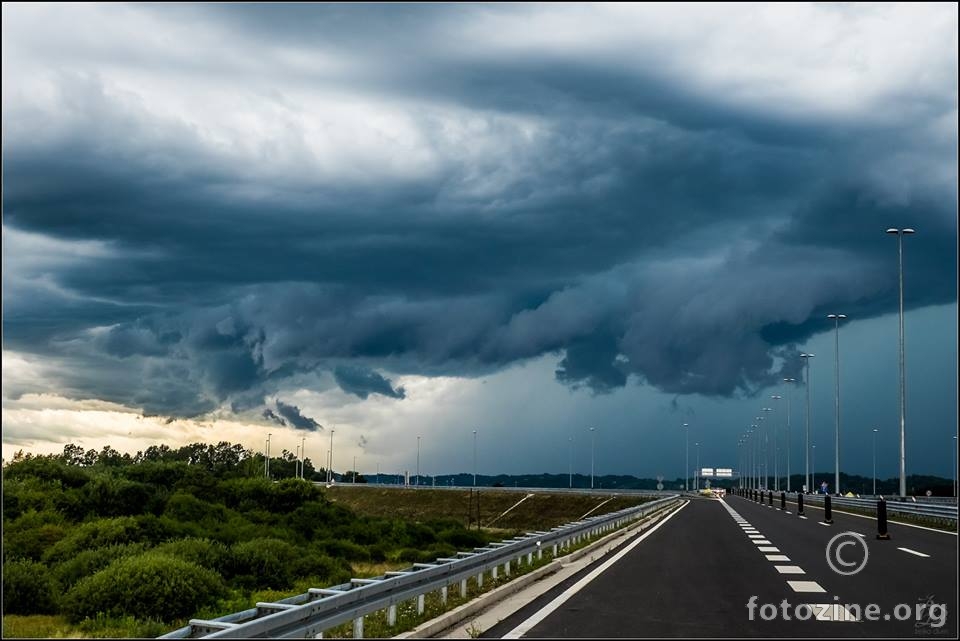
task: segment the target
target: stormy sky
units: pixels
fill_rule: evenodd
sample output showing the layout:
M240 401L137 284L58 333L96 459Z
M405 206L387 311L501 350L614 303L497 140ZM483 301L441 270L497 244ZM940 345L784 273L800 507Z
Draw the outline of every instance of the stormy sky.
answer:
M957 411L957 4L631 5L333 4L5 5L3 9L3 451L59 451L67 441L134 451L150 444L230 440L258 449L271 431L274 453L307 440L307 454L321 463L335 429L335 468L411 472L420 435L424 474L472 470L472 430L477 429L482 473L589 470L589 427L595 427L597 473L682 475L684 421L705 465L737 467L737 439L768 405L783 434L790 395L794 470L800 461L804 398L801 351L811 352L811 426L819 463L833 459L834 335L828 312L849 315L840 329L842 470L870 474L872 428L878 428L878 472L895 475L899 424L897 244L887 227L915 227L904 243L908 471L950 475Z

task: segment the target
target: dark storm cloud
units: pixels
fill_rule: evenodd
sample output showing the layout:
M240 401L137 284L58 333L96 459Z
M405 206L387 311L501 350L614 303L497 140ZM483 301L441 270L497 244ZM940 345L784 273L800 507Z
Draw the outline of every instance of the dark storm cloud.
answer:
M924 92L884 106L886 117L833 121L821 112L805 116L714 99L653 64L556 51L516 57L496 48L465 47L446 56L447 29L493 9L457 6L183 5L142 9L144 15L188 13L265 57L279 39L308 57L348 59L350 71L315 72L318 86L348 86L372 105L417 100L470 114L461 119L422 107L408 109L409 124L431 157L420 165L408 148L397 172L375 165L342 177L311 156L295 118L248 157L212 143L201 128L119 96L98 74L83 70L52 70L51 108L5 101L4 224L10 229L73 241L103 241L109 249L63 268L33 268L22 245L6 243L4 285L29 288L53 280L44 298L4 298L5 346L72 361L54 375L67 391L139 406L146 412L194 416L228 401L236 412L255 408L298 376L329 371L341 389L364 400L372 393L403 400L406 392L380 373L478 375L545 353L558 353L557 381L606 393L636 380L674 394L746 395L798 371L797 345L826 328L822 317L833 310L861 319L896 310L895 242L883 234L885 227L914 225L920 233L907 241L909 277L926 286L907 289L908 308L956 300L956 254L955 147L914 144L916 124L955 110L955 92ZM256 68L246 74L223 69L235 90L254 103L306 80L284 66ZM280 401L266 418L313 430L320 426ZM876 177L877 166L899 176L905 187ZM320 118L324 109L307 105L302 118ZM144 68L172 71L160 57ZM463 139L444 137L463 125Z
M314 431L322 430L324 427L312 419L303 415L297 406L287 404L277 399L276 404L277 410L288 423L294 427L301 430Z
M262 416L267 419L277 423L282 426L287 426L286 420L276 414L271 410L272 409L267 408L262 411Z
M357 396L362 399L366 399L371 393L377 393L388 397L400 399L405 398L405 391L403 387L394 388L390 381L376 372L353 366L339 366L334 369L334 377L340 387L346 392Z

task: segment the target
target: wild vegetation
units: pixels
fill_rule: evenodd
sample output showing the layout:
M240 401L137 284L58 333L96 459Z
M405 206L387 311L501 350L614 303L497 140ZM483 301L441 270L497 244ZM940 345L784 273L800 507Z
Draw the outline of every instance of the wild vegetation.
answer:
M17 456L3 470L3 596L4 636L155 636L194 617L214 617L313 587L340 583L365 571L378 572L428 560L491 541L490 532L467 528L462 518L429 518L417 521L388 516L359 515L347 507L330 501L322 487L294 477L295 460L289 453L271 462L272 482L263 477L263 456L224 442L217 445L192 444L176 450L159 446L133 456L120 454L108 446L97 452L68 444L60 455ZM306 477L323 476L306 463Z

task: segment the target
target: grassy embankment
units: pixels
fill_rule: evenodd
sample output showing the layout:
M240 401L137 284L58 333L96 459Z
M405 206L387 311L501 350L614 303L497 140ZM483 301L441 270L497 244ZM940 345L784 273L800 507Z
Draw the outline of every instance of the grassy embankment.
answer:
M479 491L479 512L481 525L493 524L493 528L484 527L482 533L476 533L477 495L467 491L337 486L323 490L320 499L356 515L352 518L343 513L338 519L346 525L356 518L415 524L426 523L436 529L447 527L447 533L462 538L455 530L437 523L437 519L459 521L486 541L509 537L519 531L545 529L580 518L588 513L605 513L642 502L639 498L616 498L562 494L534 494L510 512L503 513L525 496L520 492L484 490ZM4 613L3 637L79 638L84 637L150 637L159 635L186 621L139 619L124 615L92 616L81 621L69 619L59 613L10 614ZM323 584L314 578L300 577L279 590L263 586L249 590L230 590L231 597L194 613L198 618L211 618L248 607L257 601L273 601ZM356 558L350 559L350 575L357 577L379 576L386 571L409 566L410 559L397 558L397 551L388 553L385 559L366 561ZM379 628L384 634L411 627L421 620L438 612L439 599L434 595L427 597L427 613L418 616L412 607L400 607L398 627L386 628L375 615L369 618L368 636ZM16 507L18 500L7 506L8 499L19 499L20 507L9 512L14 514L30 502L52 519L56 506L50 505L49 494L42 500L36 495L25 494L21 478L15 488L9 485L5 468L4 489L12 491L5 498L5 507ZM32 556L46 564L55 575L62 575L63 568L55 565L49 547L70 533L68 517L54 537L37 548ZM184 515L169 511L174 504L165 499L154 510L172 530L168 535L203 535L194 524L181 533L174 526ZM115 477L116 473L95 468L78 469L78 486L86 496L85 487L106 477ZM102 498L91 496L74 518L96 521L103 513ZM256 515L265 527L268 521L286 526L289 512L279 512L271 519L254 510L246 516ZM144 548L152 548L165 538L142 539ZM545 558L530 567L516 568L514 576L550 560ZM494 581L489 577L482 592L505 580ZM176 486L182 491L196 491L195 487L184 486L179 480ZM224 579L231 579L230 572L236 574L236 567L228 565ZM137 514L142 508L132 505L125 513ZM324 508L320 523L333 515ZM448 608L462 600L451 595ZM349 636L349 630L337 630L335 636ZM430 555L435 553L424 545L420 553ZM472 585L468 599L481 591ZM55 496L62 491L58 482L52 489ZM5 517L5 525L22 524L22 519L8 523ZM312 537L300 542L312 547ZM431 541L435 540L429 529L425 531ZM328 545L323 553L334 553ZM58 462L60 473L64 471L63 464ZM152 517L148 514L144 518L149 522ZM309 496L302 497L309 504ZM399 539L390 544L399 545ZM246 509L256 508L253 503ZM352 525L347 531L353 533Z

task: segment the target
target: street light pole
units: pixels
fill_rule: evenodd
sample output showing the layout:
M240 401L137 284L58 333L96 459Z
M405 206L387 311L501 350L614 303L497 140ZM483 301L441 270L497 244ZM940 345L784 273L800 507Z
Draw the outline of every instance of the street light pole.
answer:
M771 490L770 482L769 467L769 449L770 445L769 432L769 424L764 421L763 426L764 440L763 451L764 455L763 460L764 490ZM772 411L772 408L765 407L760 409L764 412ZM757 417L758 421L762 421L766 418L766 414L762 416Z
M695 476L695 485L694 490L698 492L699 488L700 464L699 449L699 442L695 442L696 452L696 456L697 464Z
M330 483L334 482L333 467L334 454L333 449L333 437L335 430L331 429L330 436L329 460L328 473Z
M957 487L958 483L957 478L957 435L953 435L954 444L952 448L954 460L954 482L953 495L955 499L957 496Z
M872 429L873 435L873 495L875 498L877 494L876 489L876 482L877 478L876 467L876 442L878 430L877 428Z
M682 426L685 431L685 453L684 476L684 490L688 492L689 466L689 444L688 423L683 423Z
M573 438L571 435L568 439L568 464L569 484L569 488L573 489L572 488L572 456L573 442Z
M885 233L897 235L898 243L899 302L899 349L900 390L900 498L906 497L905 452L905 360L904 337L904 312L902 242L903 235L916 233L914 229L910 228L899 229L895 228L888 228Z
M777 446L776 431L776 426L772 424L773 436L774 434L773 443L774 467L774 489L779 492L779 469L778 465L779 461L779 451ZM775 401L783 399L781 395L771 395L771 399Z
M591 427L589 430L591 434L591 489L595 488L594 487L594 464L595 442L595 428Z
M788 494L791 490L791 467L790 463L791 451L791 398L792 394L789 386L786 398L787 402L787 419L786 423L787 441L787 485L786 490ZM783 378L784 382L793 384L797 381L793 378Z
M812 445L811 446L811 460L813 469L814 483L815 481L815 453L816 445L814 444Z
M417 435L417 453L416 470L417 478L416 485L419 486L420 484L420 450L421 436Z
M265 445L265 476L269 481L269 469L270 449L270 445L271 433L268 434Z
M840 443L839 439L840 423L840 407L839 392L840 388L839 383L840 374L839 363L839 321L848 318L843 314L830 314L826 317L835 321L835 491L837 495L841 494L839 479L839 453Z
M808 353L801 353L800 357L804 358L806 374L805 377L806 399L805 426L805 476L806 492L812 491L812 487L810 463L810 452L811 448L810 435L810 361L816 354Z
M301 446L300 451L301 461L300 465L301 475L301 479L305 479L305 437L301 437Z
M474 465L473 482L473 486L476 487L477 483L477 430L473 430L474 442Z

